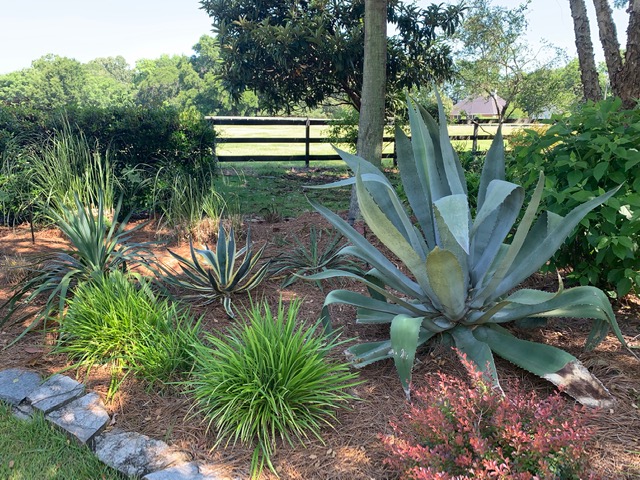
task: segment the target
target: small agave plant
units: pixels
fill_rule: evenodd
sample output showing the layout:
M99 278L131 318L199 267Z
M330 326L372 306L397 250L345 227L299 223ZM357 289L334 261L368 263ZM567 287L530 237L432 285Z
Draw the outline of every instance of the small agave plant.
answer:
M339 150L341 156L355 174L352 178L320 187L327 188L355 184L362 216L372 232L399 260L405 268L399 268L340 217L318 204L311 204L352 243L341 250L341 254L356 257L373 267L362 275L337 269L315 274L311 279L346 277L355 279L367 286L370 296L346 290L334 290L327 295L323 311L325 326L330 329L329 305L339 303L357 307L357 322L365 324L390 324L390 339L354 345L347 352L356 367L362 367L378 360L393 358L405 393L409 397L412 366L418 347L435 338L450 342L499 386L493 353L554 383L586 406L608 406L613 402L607 390L575 357L558 348L517 338L504 325L513 321L520 327L541 325L549 317L593 318L593 325L585 347L594 348L612 329L621 344L625 343L606 294L590 285L566 289L561 286L556 293L527 289L513 290L549 259L586 214L612 196L616 190L612 190L577 207L565 217L549 212L536 216L543 190L544 178L542 174L521 220L507 244L525 198L522 187L505 180L504 142L499 130L488 152L482 171L475 218L471 216L465 179L461 164L449 140L444 114L440 104L439 123L411 99L408 105L412 140L398 128L396 136L400 174L413 215L408 215L391 184L380 170L361 158Z
M250 291L261 283L269 274L270 261L257 268L257 265L266 247L266 244L254 253L248 232L245 246L237 251L233 227L227 235L222 225L219 225L218 239L215 250L211 250L206 246L202 249L195 249L190 239L190 259L183 257L176 253L168 250L171 255L178 261L182 271L182 275L167 267L161 267L165 274L164 280L167 284L190 292L186 298L202 299L204 304L208 304L220 298L228 316L234 318L232 307L232 296L241 293Z

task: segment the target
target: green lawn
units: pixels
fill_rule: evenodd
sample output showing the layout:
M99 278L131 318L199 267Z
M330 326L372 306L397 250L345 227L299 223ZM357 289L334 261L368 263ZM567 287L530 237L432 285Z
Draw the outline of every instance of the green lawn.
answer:
M0 480L124 480L124 476L101 463L89 448L72 441L66 435L49 424L41 414L35 414L33 421L20 420L14 417L9 407L0 402Z
M228 126L215 126L219 138L305 138L305 127L294 125L267 126L263 125L232 125ZM236 143L218 143L216 149L218 155L231 155L240 157L251 154L272 155L305 155L305 143L274 143L258 144L246 143L242 144ZM329 143L310 144L310 154L330 155L336 153ZM452 125L448 126L450 135L473 135L473 125L464 125ZM328 135L327 127L312 125L310 129L310 138L322 138ZM453 143L456 148L462 150L472 150L472 140L454 140ZM479 135L494 135L497 130L497 125L481 125L479 129ZM523 127L517 124L504 124L503 129L503 135L507 137ZM478 140L478 149L482 151L489 149L490 140ZM393 142L387 142L384 147L384 153L393 153ZM317 166L319 162L313 162L313 166ZM344 144L340 148L347 148Z

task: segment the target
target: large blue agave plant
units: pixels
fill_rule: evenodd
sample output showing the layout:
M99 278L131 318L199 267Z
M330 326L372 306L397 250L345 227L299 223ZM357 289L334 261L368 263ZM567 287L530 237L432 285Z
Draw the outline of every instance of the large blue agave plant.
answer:
M606 295L599 289L588 286L565 289L561 286L556 293L527 289L513 290L549 259L586 214L612 196L614 189L577 207L564 217L547 211L537 215L545 178L542 174L522 218L513 235L509 236L526 197L521 187L505 180L504 142L499 131L487 155L481 176L475 219L471 216L465 179L461 164L449 140L444 114L440 105L439 123L412 100L408 104L412 140L398 129L396 135L400 173L413 216L408 215L391 184L380 170L361 158L341 151L341 155L356 177L320 187L331 188L355 183L362 216L373 233L404 264L402 270L336 214L312 201L314 207L351 242L340 254L353 256L371 265L371 270L362 275L342 270L329 270L310 277L316 279L343 277L356 279L368 287L371 296L345 290L334 290L327 295L323 312L326 324L330 327L329 304L339 303L357 306L357 323L390 324L390 339L355 345L347 351L355 365L361 367L382 359L393 358L406 396L410 393L411 370L418 347L437 337L445 337L499 385L493 358L494 353L529 371L548 379L584 404L595 406L609 406L612 398L602 384L573 356L558 348L517 338L502 325L512 322L537 326L549 317L593 318L593 326L585 346L592 349L612 330L621 343L625 343Z

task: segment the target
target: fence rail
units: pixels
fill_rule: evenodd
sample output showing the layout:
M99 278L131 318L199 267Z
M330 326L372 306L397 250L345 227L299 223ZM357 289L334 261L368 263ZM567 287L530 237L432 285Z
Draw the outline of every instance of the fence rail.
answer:
M323 126L336 125L335 121L325 119L298 117L242 117L210 116L205 118L214 126L235 126L239 125L266 126L289 125L305 126L305 136L289 137L216 137L216 143L223 144L305 144L305 151L304 155L275 155L263 154L259 152L255 153L239 155L218 155L217 159L221 162L255 162L278 161L304 162L306 167L310 166L311 161L341 160L340 156L336 154L313 154L309 152L311 144L329 143L335 139L330 140L325 137L311 137L311 126ZM450 135L450 140L472 140L472 151L477 151L477 140L492 140L495 135L479 133L479 123L473 123L473 135ZM395 163L396 156L395 139L391 137L384 137L383 142L393 142L393 153L383 153L382 158L393 158ZM518 126L525 127L532 124L519 124Z

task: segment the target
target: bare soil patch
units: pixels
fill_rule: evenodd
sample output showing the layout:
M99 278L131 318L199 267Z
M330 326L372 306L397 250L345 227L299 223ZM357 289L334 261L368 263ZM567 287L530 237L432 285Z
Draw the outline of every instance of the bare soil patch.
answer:
M391 479L396 477L383 464L385 453L377 436L391 432L388 422L405 411L406 403L392 361L370 365L361 371L362 385L354 390L360 400L351 404L350 410L338 412L339 423L323 432L324 443L311 439L303 446L280 445L273 459L281 478L301 480ZM603 411L591 421L595 433L589 447L595 473L603 478L640 478L640 364L610 335L594 352L585 352L582 348L590 327L589 321L559 319L551 322L547 328L537 331L520 332L521 338L528 338L558 346L577 356L604 384L616 399L616 407L611 411ZM215 432L207 432L200 418L190 415L190 401L173 386L151 387L134 379L127 379L113 400L107 404L113 425L128 430L134 430L171 443L188 452L196 459L213 461L228 478L246 478L252 449L240 446L230 446L211 451ZM18 280L5 268L12 262L62 246L65 241L55 229L36 232L36 243L32 244L28 226L15 229L0 228L0 304L8 298L12 283ZM65 356L51 354L51 347L55 340L54 332L33 331L16 344L0 351L0 368L28 367L48 376L70 366ZM294 235L304 239L311 225L325 225L320 215L311 213L276 223L266 223L257 218L249 219L252 240L257 244L268 243L265 257L274 256L288 247L286 241ZM304 298L299 321L311 324L317 320L326 294L332 286L326 284L324 294L313 284L299 281L283 291L280 286L281 278L271 278L251 293L254 299L265 298L275 306L281 295L285 302L298 298ZM414 370L414 383L417 388L424 384L425 375L440 370L462 373L462 368L452 354L443 348L435 347L422 351ZM381 339L388 335L384 328L356 325L354 309L338 306L332 309L334 327L343 328L343 337L364 340ZM617 318L627 341L634 346L640 345L640 303L634 296L617 307ZM499 373L503 379L518 378L524 388L538 390L543 396L553 390L549 384L505 362L498 360ZM111 372L94 368L89 375L82 371L70 370L67 374L87 383L88 388L106 397ZM223 335L229 321L221 305L215 304L193 310L203 315L205 328ZM7 347L25 326L8 323L0 328L0 348ZM537 275L528 281L536 288L554 289L554 277ZM162 261L171 261L165 247L160 246L154 251ZM184 242L170 247L181 254L188 254L188 244ZM148 227L141 233L148 239L154 239L155 229ZM237 297L233 305L248 305L247 297ZM359 288L356 284L344 283L342 287ZM266 471L263 478L276 478ZM335 352L336 358L342 358L342 352Z

